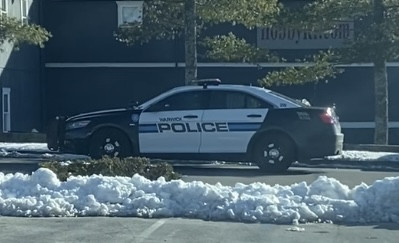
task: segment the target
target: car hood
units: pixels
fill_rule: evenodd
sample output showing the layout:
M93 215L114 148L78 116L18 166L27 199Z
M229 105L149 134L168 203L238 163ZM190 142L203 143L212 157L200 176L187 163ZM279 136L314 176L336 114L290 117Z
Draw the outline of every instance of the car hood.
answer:
M77 120L88 119L96 117L104 116L115 115L127 112L130 109L123 108L118 109L104 110L103 110L85 113L83 113L69 117L68 118L66 121L72 121Z

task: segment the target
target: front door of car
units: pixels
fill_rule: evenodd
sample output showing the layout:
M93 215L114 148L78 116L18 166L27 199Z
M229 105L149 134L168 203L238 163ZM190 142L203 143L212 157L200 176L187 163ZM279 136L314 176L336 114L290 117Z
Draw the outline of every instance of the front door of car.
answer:
M202 135L200 151L202 153L245 153L250 139L261 126L266 116L269 109L273 107L273 106L258 98L240 91L233 91L213 90L210 95L209 108L205 110L203 115L202 124L208 124L209 128L209 132L203 132ZM212 125L214 129L214 133L210 131Z
M186 91L171 95L145 109L140 116L139 125L139 145L140 153L198 153L201 140L201 134L198 127L201 121L204 110L205 103L207 102L203 92L199 91Z

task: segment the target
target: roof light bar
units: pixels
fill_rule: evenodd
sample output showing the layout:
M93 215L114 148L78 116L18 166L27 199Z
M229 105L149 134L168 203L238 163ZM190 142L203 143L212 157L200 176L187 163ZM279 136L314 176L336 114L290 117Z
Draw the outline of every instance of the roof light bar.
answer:
M221 80L217 78L212 78L210 79L202 79L194 80L193 83L197 84L195 85L203 86L204 89L208 87L207 86L211 85L215 86L219 86L217 85L221 84Z

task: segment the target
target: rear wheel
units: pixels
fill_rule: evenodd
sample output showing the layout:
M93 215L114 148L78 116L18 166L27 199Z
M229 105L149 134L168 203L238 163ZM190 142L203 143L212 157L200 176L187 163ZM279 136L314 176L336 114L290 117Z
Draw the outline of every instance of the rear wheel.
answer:
M253 151L253 157L258 166L262 171L267 172L282 172L288 169L291 164L295 161L295 147L292 141L288 138L283 135L274 135L266 135L257 142Z
M103 158L103 156L116 157L120 157L122 158L131 155L131 146L127 136L120 131L116 129L109 128L107 129L103 129L95 133L92 137L90 143L90 156L95 159Z

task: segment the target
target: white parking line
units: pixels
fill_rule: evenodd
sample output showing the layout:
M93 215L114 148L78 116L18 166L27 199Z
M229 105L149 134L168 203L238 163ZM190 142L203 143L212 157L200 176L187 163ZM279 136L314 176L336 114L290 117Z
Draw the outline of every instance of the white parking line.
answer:
M160 219L148 228L141 233L137 238L137 241L134 241L140 243L147 239L149 235L150 235L165 223L165 221L164 219Z

